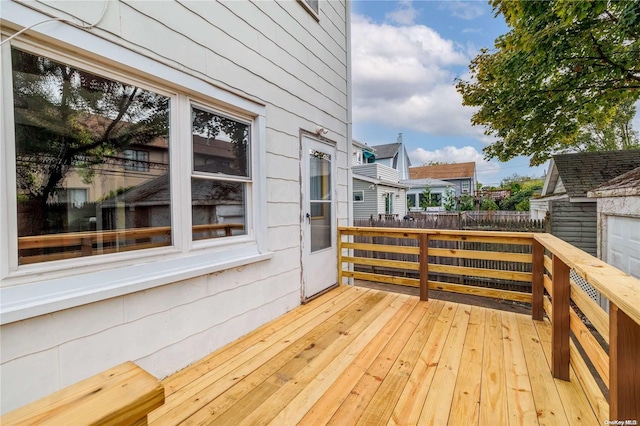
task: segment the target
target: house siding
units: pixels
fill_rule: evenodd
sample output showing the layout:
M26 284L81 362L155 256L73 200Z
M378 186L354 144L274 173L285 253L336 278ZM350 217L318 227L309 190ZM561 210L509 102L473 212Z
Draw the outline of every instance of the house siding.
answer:
M365 181L354 179L353 186L353 191L363 191L364 195L364 202L353 202L353 215L354 219L369 219L372 215L376 216L376 214L379 210L377 193L377 189L369 189L370 183Z
M319 22L297 2L145 2L110 1L104 19L91 32L113 43L115 48L131 50L226 90L265 105L266 136L267 248L274 256L269 260L53 313L3 325L0 331L1 347L1 412L6 412L127 360L132 360L159 378L167 376L300 304L301 297L300 156L300 129L314 132L316 124L328 129L327 138L337 143L337 224L347 225L349 207L347 141L347 75L346 2L321 2ZM32 2L30 7L55 16L76 17L90 22L95 20L96 6L91 2L68 2L42 3Z
M354 173L376 179L384 180L394 182L399 182L399 174L397 170L390 168L378 163L371 163L353 167L352 169Z
M572 203L567 199L550 201L551 233L554 235L594 256L597 256L597 208L595 202Z

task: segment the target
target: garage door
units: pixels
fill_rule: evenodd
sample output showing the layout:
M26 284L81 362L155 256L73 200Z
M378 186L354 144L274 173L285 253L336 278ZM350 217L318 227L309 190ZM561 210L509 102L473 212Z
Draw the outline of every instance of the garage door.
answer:
M640 218L636 218L613 216L608 216L608 222L607 239L608 243L607 254L607 262L627 273L640 279Z

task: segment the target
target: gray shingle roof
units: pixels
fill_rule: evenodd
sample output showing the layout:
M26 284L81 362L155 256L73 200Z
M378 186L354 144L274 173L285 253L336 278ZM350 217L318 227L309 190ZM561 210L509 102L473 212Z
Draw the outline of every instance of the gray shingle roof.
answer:
M391 158L395 156L400 149L402 145L401 143L390 143L392 144L387 144L372 146L376 151L376 158L380 159Z
M599 186L589 193L589 196L605 196L612 195L623 196L640 195L640 167L639 167L616 177Z
M640 166L640 149L629 150L600 152L587 152L557 155L553 156L554 161L567 193L571 197L585 197L587 192L612 179L635 168Z

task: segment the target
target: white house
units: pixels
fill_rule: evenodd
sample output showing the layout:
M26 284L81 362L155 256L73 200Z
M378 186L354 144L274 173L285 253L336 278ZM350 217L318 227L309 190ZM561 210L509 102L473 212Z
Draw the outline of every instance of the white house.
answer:
M406 191L408 186L399 182L399 171L376 162L352 167L353 179L353 219L385 218L396 219L402 218L407 214L406 197Z
M406 185L410 188L407 191L407 202L410 211L425 211L424 205L424 193L427 188L430 191L432 203L438 205L432 206L438 210L445 210L444 205L452 198L456 198L456 184L442 180L430 178L423 178L421 179L410 179L401 181L401 183Z
M375 156L376 162L399 171L399 176L401 180L409 178L409 168L411 164L408 154L402 140L402 134L400 133L398 137L398 141L395 143L372 146L375 151Z
M372 163L376 161L375 153L375 149L369 146L354 139L352 139L352 166L357 166L359 165Z
M1 411L8 411L130 359L161 379L336 284L336 226L348 224L351 210L350 75L350 13L348 1L232 2L172 2L101 0L89 2L17 1L0 1L1 37L0 231Z

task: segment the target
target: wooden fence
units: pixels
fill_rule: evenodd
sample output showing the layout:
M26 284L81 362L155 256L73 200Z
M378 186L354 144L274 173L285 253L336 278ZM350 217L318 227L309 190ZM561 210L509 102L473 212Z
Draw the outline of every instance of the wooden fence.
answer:
M427 300L432 289L531 303L533 320L544 320L545 312L551 324L550 346L552 363L551 370L555 378L580 382L592 408L603 424L609 420L623 421L640 419L640 281L550 234L543 233L421 229L405 228L340 227L338 238L338 283L343 284L344 279L351 278L419 288L421 300ZM596 303L570 278L571 270L608 298L610 302L609 314ZM485 288L464 281L468 276L476 280L522 282L530 286L531 292L503 290L493 286ZM438 281L437 275L458 276L466 284ZM468 243L481 244L473 248L439 247L444 243ZM490 262L490 267L464 266L467 259ZM507 245L527 247L520 252L503 250ZM397 261L386 256L379 258L378 253L406 256ZM506 268L513 263L523 263L525 271ZM442 262L443 258L452 259L450 263ZM367 238L368 242L358 241Z

